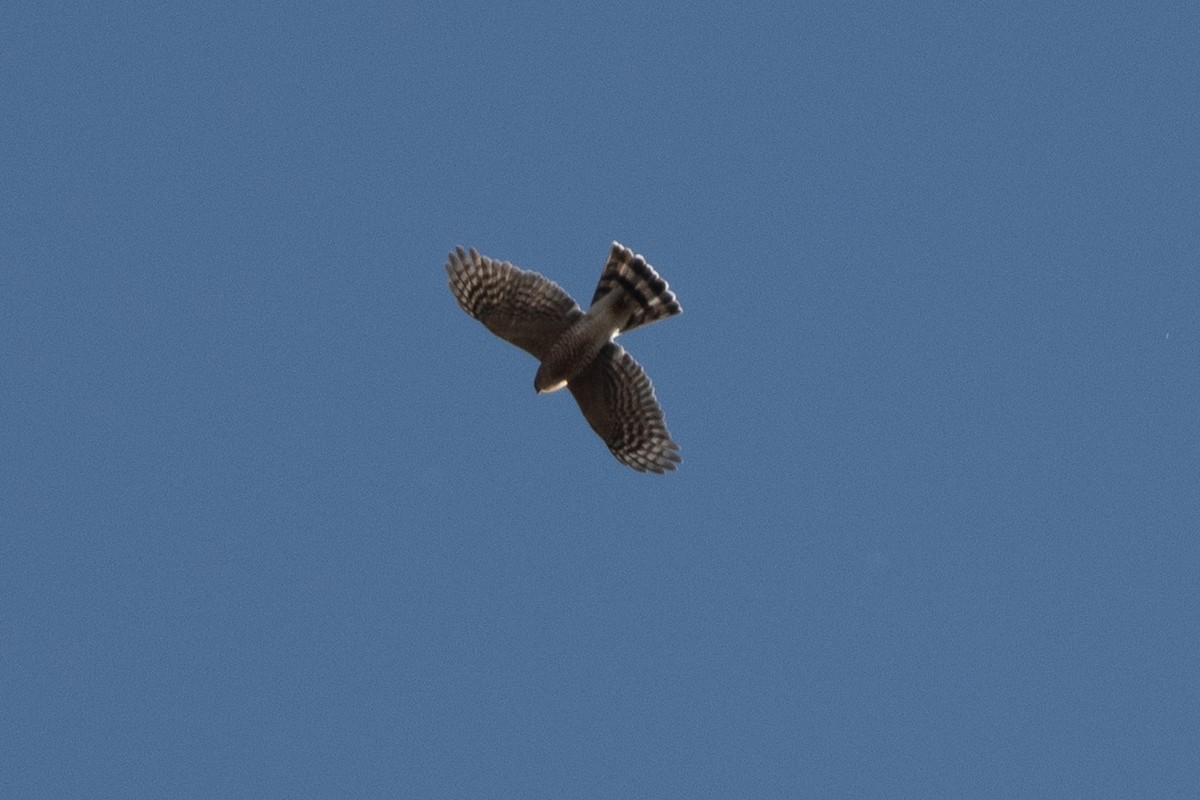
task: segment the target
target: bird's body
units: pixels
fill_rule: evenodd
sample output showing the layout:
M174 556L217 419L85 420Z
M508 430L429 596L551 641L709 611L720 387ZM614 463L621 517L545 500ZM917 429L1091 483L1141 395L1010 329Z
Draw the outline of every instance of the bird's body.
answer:
M531 353L542 362L535 377L535 389L541 394L568 386L591 426L620 461L640 471L671 471L680 460L678 446L670 437L648 377L632 357L613 341L616 335L682 312L667 284L642 257L614 241L591 304L586 313L556 284L541 275L458 248L450 254L446 266L450 287L460 306L497 335Z
M612 340L620 330L615 321L613 295L609 295L588 309L587 313L575 320L563 333L553 345L537 371L534 386L539 393L552 392L562 388L592 362L605 344Z

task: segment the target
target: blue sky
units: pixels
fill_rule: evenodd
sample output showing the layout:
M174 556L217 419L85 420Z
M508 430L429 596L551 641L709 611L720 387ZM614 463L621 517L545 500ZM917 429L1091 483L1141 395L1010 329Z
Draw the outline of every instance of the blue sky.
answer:
M1200 12L1187 3L616 5L465 4L15 3L0 11L0 482L0 795L16 797L1182 797L1200 785L1200 490L1200 322ZM535 362L460 312L445 285L445 253L460 244L544 273L586 302L614 238L645 254L676 291L685 313L622 338L650 374L685 463L671 476L638 475L613 460L566 393L534 396Z

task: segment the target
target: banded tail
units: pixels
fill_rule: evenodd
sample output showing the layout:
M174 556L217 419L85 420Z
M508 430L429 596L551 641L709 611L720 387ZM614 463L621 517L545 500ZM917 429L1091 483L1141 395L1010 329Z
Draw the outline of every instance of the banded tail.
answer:
M628 248L614 241L609 256L592 299L592 306L615 289L630 299L631 314L628 320L619 330L623 332L681 313L682 308L668 285L645 260L641 255L636 255Z

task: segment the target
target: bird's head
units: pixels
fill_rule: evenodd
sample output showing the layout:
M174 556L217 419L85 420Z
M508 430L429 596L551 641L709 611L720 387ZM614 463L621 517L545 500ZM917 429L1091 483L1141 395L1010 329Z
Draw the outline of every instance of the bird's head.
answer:
M534 384L535 391L539 394L554 392L561 389L567 385L567 379L557 376L551 374L551 370L543 363L540 367L535 377Z

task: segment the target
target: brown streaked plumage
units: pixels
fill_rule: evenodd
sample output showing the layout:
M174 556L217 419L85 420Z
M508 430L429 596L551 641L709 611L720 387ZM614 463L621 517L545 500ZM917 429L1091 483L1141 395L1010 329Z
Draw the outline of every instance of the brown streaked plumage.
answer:
M451 290L460 306L498 336L526 350L541 361L534 383L539 394L568 387L588 422L618 460L636 470L660 473L674 469L681 460L678 446L671 438L648 376L632 357L612 340L617 335L682 312L680 305L666 283L641 256L615 241L586 314L564 290L545 277L458 247L451 253L445 266Z

